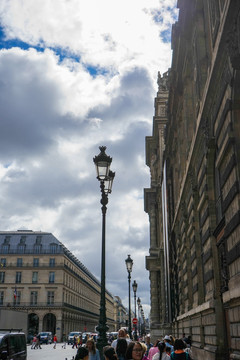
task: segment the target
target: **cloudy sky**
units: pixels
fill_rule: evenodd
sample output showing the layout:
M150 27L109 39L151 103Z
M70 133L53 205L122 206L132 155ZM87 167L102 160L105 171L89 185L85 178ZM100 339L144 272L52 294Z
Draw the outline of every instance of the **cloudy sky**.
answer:
M106 153L113 158L111 169L116 172L112 193L109 197L106 236L106 286L113 295L119 295L125 306L128 306L128 287L125 260L129 253L134 261L132 276L138 283L137 295L141 298L146 318L150 309L149 275L145 268L145 257L149 252L149 228L148 215L144 212L143 189L150 186L150 174L145 162L145 136L152 135L152 118L154 114L154 100L157 90L157 73L166 71L171 65L171 28L177 17L176 0L87 0L1 0L0 5L0 230L30 229L51 232L73 252L94 275L100 279L101 240L101 212L99 183L96 179L93 157L99 153L99 145L107 146Z

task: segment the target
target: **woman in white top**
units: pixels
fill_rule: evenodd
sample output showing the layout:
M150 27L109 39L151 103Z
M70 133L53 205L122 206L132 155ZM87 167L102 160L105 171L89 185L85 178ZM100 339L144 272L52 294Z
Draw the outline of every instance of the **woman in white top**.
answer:
M153 357L152 360L166 360L170 359L170 357L166 352L166 344L163 342L159 342L157 346L158 346L159 352L160 353L156 353Z

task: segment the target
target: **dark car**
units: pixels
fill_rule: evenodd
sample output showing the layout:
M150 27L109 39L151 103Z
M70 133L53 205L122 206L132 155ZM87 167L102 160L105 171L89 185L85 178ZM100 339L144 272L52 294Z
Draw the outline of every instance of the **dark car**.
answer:
M1 333L0 331L0 359L3 360L26 360L27 358L26 338L24 333L20 332L13 332Z

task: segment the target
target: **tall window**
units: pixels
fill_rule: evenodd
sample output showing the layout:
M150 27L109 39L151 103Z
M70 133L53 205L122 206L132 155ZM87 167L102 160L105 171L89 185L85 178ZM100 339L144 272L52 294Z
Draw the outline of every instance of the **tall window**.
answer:
M39 254L40 252L41 254L41 249L42 245L40 244L36 244L35 243L34 248L35 253Z
M23 262L22 259L23 258L17 258L17 267L22 267Z
M49 283L54 283L55 281L55 272L50 272L49 275Z
M22 273L20 272L16 272L16 283L21 283L21 279Z
M33 267L38 267L39 265L39 258L34 258L33 261Z
M0 272L0 283L4 283L5 281L5 272Z
M3 244L2 247L2 252L3 254L7 254L9 251L9 244Z
M47 304L49 305L53 305L54 303L54 292L52 291L48 291L47 294Z
M20 305L21 297L21 293L22 292L18 291L16 293L16 298L14 298L14 305Z
M0 266L2 267L6 267L6 258L1 258L1 262Z
M0 305L3 305L4 295L4 291L0 291Z
M26 236L21 236L20 242L18 246L18 252L20 253L24 253L25 251L26 244L25 246L26 239Z
M31 291L30 302L31 305L37 305L38 292L36 291Z
M51 244L50 245L50 251L52 254L57 252L57 244L53 243Z
M38 272L33 272L32 275L32 283L38 283Z
M55 267L55 258L50 258L49 261L49 266L51 267Z

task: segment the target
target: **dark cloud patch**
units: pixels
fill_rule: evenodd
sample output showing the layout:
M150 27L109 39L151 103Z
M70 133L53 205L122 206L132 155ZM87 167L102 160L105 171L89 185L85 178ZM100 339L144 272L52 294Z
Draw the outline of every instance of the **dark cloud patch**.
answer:
M151 95L153 96L154 92L153 85L146 68L136 67L129 70L122 75L118 91L114 98L112 100L110 106L99 106L90 110L89 117L103 118L105 122L117 123L119 121L127 123L130 121L138 121L140 117L148 116L153 107Z

